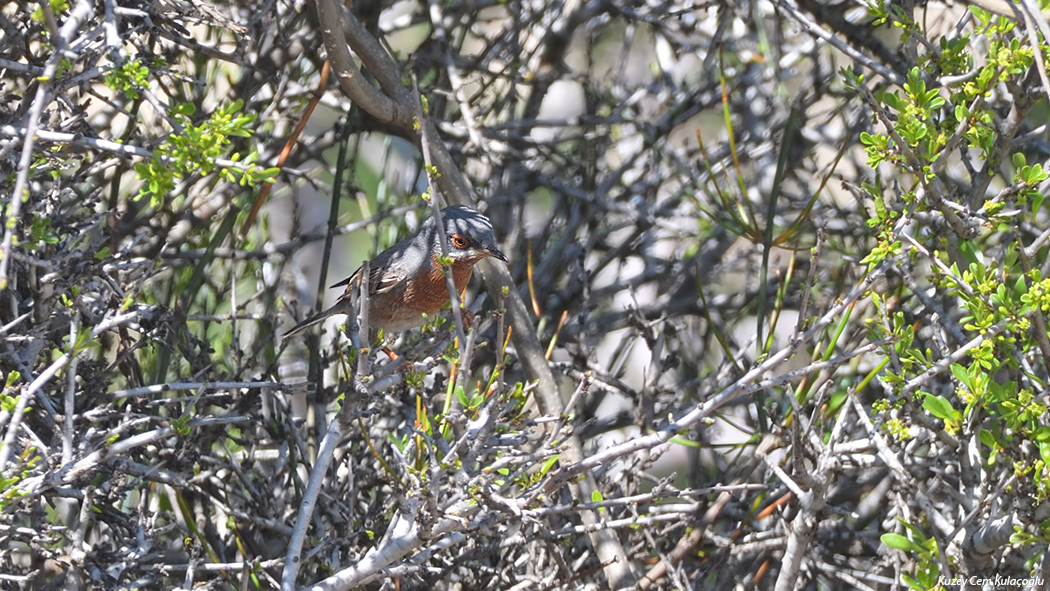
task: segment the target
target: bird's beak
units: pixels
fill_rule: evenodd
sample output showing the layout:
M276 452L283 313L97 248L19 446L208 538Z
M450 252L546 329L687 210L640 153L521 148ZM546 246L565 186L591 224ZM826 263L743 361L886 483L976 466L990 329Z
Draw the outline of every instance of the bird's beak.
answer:
M508 262L508 258L497 248L494 246L489 246L484 248L484 253L488 256L496 258L504 262Z

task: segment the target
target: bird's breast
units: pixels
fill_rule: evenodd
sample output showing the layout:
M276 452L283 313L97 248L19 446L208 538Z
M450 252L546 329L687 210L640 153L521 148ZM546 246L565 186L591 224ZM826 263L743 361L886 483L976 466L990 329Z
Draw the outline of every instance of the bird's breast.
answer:
M397 331L423 325L423 313L432 318L450 299L442 268L435 260L427 268L415 275L409 274L395 287L383 294L377 294L370 299L369 308L369 321L371 325L389 331ZM475 261L457 261L450 267L457 291L461 292L469 281Z

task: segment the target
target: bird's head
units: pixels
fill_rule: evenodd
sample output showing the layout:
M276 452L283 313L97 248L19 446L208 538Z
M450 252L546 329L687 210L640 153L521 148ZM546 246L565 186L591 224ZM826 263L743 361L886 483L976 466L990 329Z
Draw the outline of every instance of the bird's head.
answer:
M508 258L497 248L492 226L488 218L471 208L464 206L451 206L441 211L449 255L455 261L476 261L486 257L493 257L505 262ZM441 253L441 245L436 231L431 247L436 256ZM427 223L437 224L432 216Z

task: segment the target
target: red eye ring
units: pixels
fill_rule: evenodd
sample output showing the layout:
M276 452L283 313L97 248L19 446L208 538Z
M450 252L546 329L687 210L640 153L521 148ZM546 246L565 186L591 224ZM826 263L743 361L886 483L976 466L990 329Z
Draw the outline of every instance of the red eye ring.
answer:
M467 247L468 243L467 239L462 236L457 234L450 237L450 242L455 248L460 249L464 249Z

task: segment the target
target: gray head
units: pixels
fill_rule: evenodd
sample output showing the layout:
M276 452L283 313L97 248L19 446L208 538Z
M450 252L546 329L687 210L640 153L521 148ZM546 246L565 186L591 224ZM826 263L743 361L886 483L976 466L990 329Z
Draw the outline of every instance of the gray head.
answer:
M445 208L441 212L449 254L454 259L468 259L475 260L490 256L506 262L507 258L497 247L491 223L488 218L471 208L458 205ZM433 236L431 248L435 255L441 253L441 245L437 235L432 231L437 221L431 216L420 230Z

